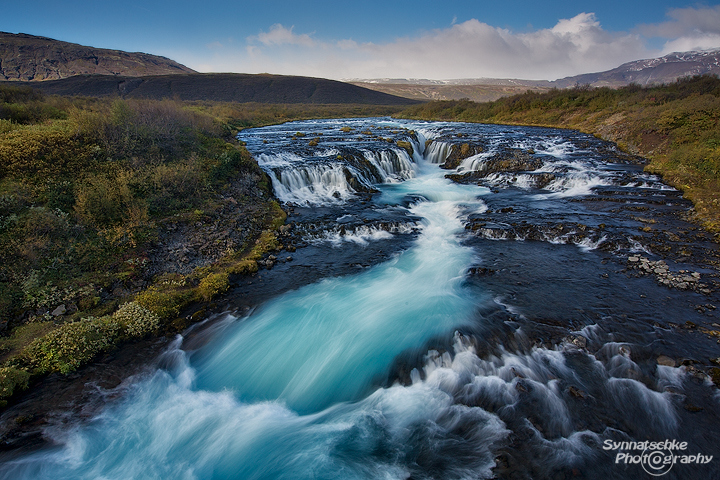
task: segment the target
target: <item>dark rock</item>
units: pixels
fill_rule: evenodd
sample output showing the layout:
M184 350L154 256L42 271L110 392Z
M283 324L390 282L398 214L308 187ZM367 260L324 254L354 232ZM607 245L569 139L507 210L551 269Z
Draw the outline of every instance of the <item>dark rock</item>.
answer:
M483 152L483 147L479 145L473 145L466 143L460 145L456 144L452 145L451 152L444 163L439 167L445 169L456 169L462 162L465 159Z
M543 161L539 158L534 157L525 151L514 149L508 150L485 160L482 164L480 169L462 174L450 174L445 176L457 183L473 183L494 173L517 172L529 172L537 170L543 166ZM554 174L544 174L539 175L538 184L543 185L537 188L542 188L555 179Z
M579 348L586 348L587 344L587 339L584 337L580 335L572 335L565 338L566 342L574 345Z
M570 386L567 391L574 397L580 399L585 399L587 398L587 394L583 391L574 386Z

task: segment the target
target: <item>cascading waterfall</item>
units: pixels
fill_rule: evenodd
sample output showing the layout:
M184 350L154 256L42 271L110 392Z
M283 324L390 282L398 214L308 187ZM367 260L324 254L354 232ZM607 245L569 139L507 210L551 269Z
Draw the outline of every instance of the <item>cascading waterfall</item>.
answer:
M451 152L452 144L446 142L433 140L425 149L424 155L428 162L435 164L440 164L444 163Z
M415 169L412 160L405 151L397 150L383 150L379 152L369 151L363 151L364 156L372 165L376 167L379 173L379 183L389 183L401 181L409 179L415 176Z
M341 162L334 157L344 158L337 150L318 152L323 154L305 158L299 155L282 152L275 154L263 154L258 156L258 164L263 168L271 179L276 196L283 202L301 204L330 204L346 201L358 191L350 183L356 181L355 185L367 190L372 190L377 183L392 183L406 180L415 176L415 165L408 153L400 149L386 149L378 151L363 150L358 152L368 163L357 162L351 157Z
M284 202L293 203L331 203L348 199L356 191L347 183L346 167L340 164L331 164L331 165L284 168L278 173L272 170L269 174L277 197Z
M496 153L493 151L488 151L477 154L464 159L457 168L458 172L474 171L481 170L485 159L492 157Z

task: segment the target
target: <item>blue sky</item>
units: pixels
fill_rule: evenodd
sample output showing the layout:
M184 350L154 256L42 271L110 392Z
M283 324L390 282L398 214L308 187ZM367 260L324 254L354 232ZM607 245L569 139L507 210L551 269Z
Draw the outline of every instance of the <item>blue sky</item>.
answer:
M0 31L39 35L92 46L165 55L199 71L264 72L342 78L433 78L508 77L534 79L550 79L612 68L627 61L657 56L674 51L720 47L720 2L703 3L660 0L555 1L551 2L514 0L472 1L394 1L366 0L359 2L262 0L233 2L169 0L128 0L121 2L64 0L0 0Z

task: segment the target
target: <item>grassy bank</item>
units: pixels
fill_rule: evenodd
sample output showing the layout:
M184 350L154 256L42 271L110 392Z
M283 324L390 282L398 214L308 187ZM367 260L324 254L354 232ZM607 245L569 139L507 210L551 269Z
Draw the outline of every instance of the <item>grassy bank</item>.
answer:
M623 150L649 158L648 171L662 175L666 182L680 189L694 203L698 217L711 232L720 233L720 81L717 76L702 76L680 80L672 84L645 88L633 85L618 89L579 87L565 90L553 90L543 94L530 92L486 103L476 103L462 100L433 102L408 108L397 116L404 118L561 127L577 129L616 142Z
M194 102L46 97L30 89L0 85L0 400L2 404L41 376L52 372L69 373L123 342L184 329L192 319L179 318L184 309L195 302L207 302L228 289L234 275L253 273L261 256L280 247L273 233L284 222L285 214L272 198L268 179L235 136L238 129L297 119L365 115L386 115L398 111L398 107L229 104ZM232 217L249 233L219 255L200 259L182 275L157 255L157 245L171 232L190 249L185 232L203 238L202 226L222 225Z

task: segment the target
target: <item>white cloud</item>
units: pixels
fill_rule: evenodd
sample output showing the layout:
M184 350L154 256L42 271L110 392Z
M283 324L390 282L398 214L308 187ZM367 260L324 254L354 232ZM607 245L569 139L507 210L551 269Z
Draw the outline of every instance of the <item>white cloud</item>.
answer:
M682 51L720 48L720 5L712 7L681 8L669 10L667 14L669 21L653 25L642 25L637 29L648 37L660 37L666 39L663 49L663 54Z
M685 36L666 42L663 47L663 54L678 52L716 49L720 47L720 34L706 33L701 33L689 36Z
M243 49L238 45L214 49L193 67L207 71L266 72L334 78L432 78L439 79L488 77L538 79L554 79L577 74L608 70L628 61L657 56L667 52L720 47L720 6L713 7L673 9L668 12L668 21L660 24L639 26L635 32L612 32L605 30L593 13L584 12L567 19L561 19L551 28L521 32L495 27L474 19L384 43L360 43L351 39L321 40L315 38L314 33L295 33L294 28L276 24L254 36L247 38ZM647 45L650 37L666 39L663 51L650 49Z
M294 45L298 45L308 47L312 47L316 45L316 43L309 34L300 34L300 35L293 33L294 26L289 28L289 29L280 24L273 24L268 32L262 32L256 36L250 37L246 40L250 43L257 41L267 46Z
M280 24L272 25L269 30L247 39L248 45L244 51L216 52L212 60L204 59L203 65L216 64L215 70L246 72L267 72L335 78L364 78L391 77L447 79L453 78L502 77L544 79L553 79L576 74L612 68L624 62L646 56L648 52L638 34L606 32L592 13L582 13L570 19L562 19L552 28L523 33L495 27L474 19L412 37L400 38L385 44L361 43L348 39L326 42L314 39L310 34L299 34Z

